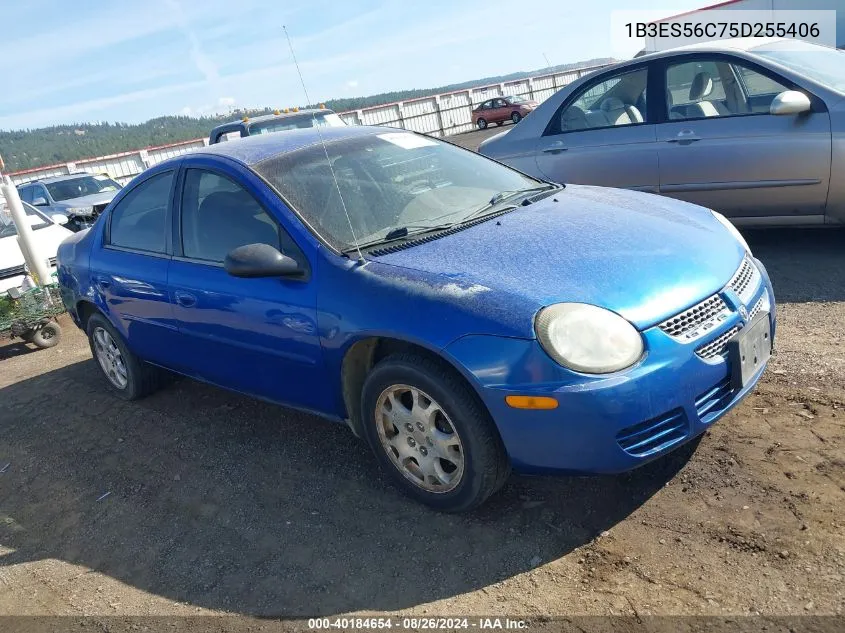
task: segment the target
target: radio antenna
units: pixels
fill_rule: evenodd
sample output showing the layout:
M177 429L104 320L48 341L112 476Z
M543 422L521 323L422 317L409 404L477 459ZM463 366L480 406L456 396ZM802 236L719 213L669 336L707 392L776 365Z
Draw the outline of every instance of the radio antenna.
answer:
M312 112L313 121L326 157L327 163L345 215L348 223L358 256L358 262L362 265L366 263L360 248L347 207L346 207L332 163L324 140L320 128L321 127L316 120L316 114ZM307 104L311 106L311 101L288 33L285 24L282 27L286 37L293 61L300 79L301 84L305 95Z

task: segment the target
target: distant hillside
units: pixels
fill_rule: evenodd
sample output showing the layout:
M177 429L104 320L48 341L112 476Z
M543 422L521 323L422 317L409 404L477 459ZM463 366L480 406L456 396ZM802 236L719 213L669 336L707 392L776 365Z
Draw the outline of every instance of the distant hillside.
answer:
M171 143L205 137L216 124L248 114L252 116L272 112L271 107L260 110L234 111L230 114L203 117L167 116L155 118L140 124L112 123L81 123L28 130L0 131L0 153L5 161L7 170L14 171ZM334 99L325 102L327 107L337 111L351 110L484 85L518 80L526 77L610 63L613 59L603 58L531 71L514 73L432 88L395 91L368 96Z

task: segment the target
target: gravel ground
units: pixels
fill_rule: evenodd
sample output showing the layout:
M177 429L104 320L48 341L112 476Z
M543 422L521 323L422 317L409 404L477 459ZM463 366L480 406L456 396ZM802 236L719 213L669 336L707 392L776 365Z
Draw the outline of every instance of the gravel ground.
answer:
M712 614L839 614L845 612L845 431L845 346L845 232L830 230L749 232L752 248L770 270L778 300L777 352L756 392L709 431L700 442L625 476L590 478L512 478L503 491L475 513L462 516L437 515L404 498L383 480L365 446L343 427L181 378L140 403L124 403L107 394L82 334L64 317L64 336L58 347L40 352L18 343L0 347L0 614L99 615L328 615L354 612L441 615ZM461 140L474 148L481 134L469 134Z

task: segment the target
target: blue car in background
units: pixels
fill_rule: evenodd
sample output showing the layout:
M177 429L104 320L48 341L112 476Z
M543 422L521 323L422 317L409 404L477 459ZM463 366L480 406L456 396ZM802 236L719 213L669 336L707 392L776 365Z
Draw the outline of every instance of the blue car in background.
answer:
M645 193L543 182L443 141L390 128L340 127L257 136L217 145L155 165L123 189L91 229L70 237L58 250L58 270L64 300L76 324L88 333L94 357L115 394L131 401L155 390L163 368L220 386L341 421L368 442L388 476L415 499L445 511L463 511L477 506L502 486L510 472L618 473L637 467L698 436L753 389L768 360L775 327L773 293L766 271L728 220L704 208Z

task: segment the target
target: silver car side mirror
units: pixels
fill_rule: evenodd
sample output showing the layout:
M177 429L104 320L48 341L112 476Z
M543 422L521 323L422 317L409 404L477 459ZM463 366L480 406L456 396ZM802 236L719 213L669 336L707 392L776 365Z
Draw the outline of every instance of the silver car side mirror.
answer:
M772 100L770 107L770 114L775 115L790 115L808 112L811 108L811 103L807 95L801 92L792 90L788 90L780 93Z
M67 216L62 214L52 214L51 218L54 224L59 225L63 225L67 224L69 220Z

